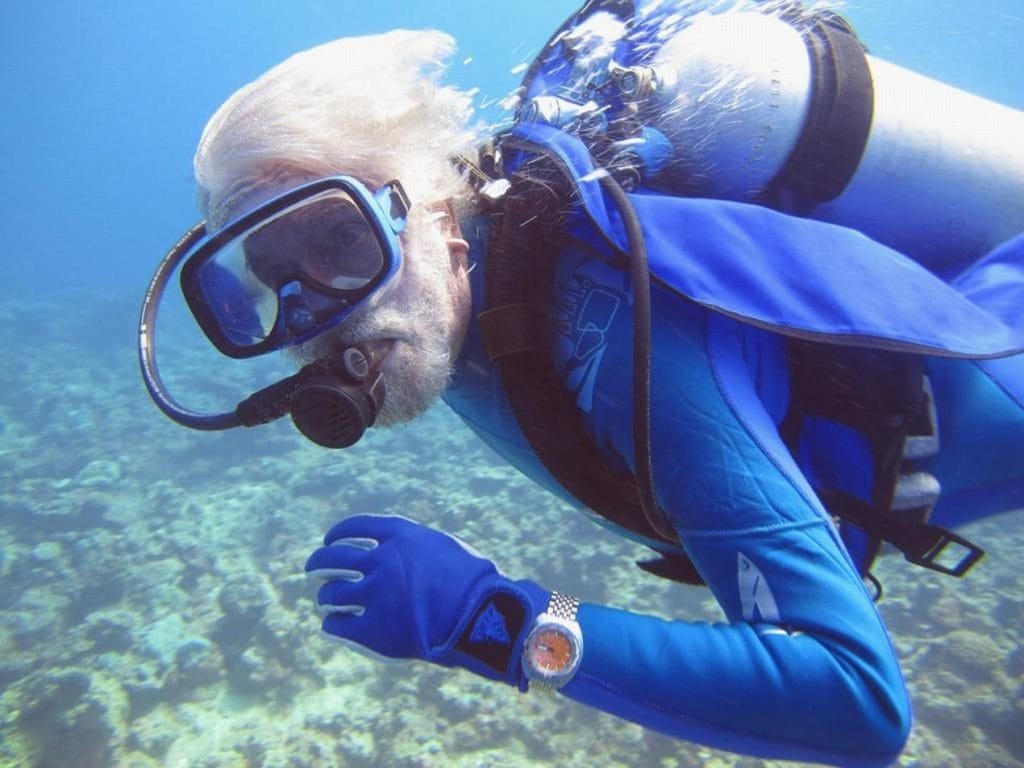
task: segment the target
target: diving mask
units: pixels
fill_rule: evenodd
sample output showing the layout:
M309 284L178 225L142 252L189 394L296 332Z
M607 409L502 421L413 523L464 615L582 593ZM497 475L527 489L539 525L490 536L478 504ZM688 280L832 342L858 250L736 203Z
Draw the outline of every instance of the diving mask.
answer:
M303 185L260 205L202 242L188 258L182 270L181 285L189 307L206 336L223 354L235 358L246 358L305 342L341 321L357 306L377 302L402 268L401 252L397 237L404 227L410 203L399 182L393 181L372 194L357 180L339 175Z
M233 412L202 415L179 406L165 389L156 367L154 334L157 311L166 284L182 261L181 287L190 310L207 337L220 352L232 358L248 358L308 341L342 321L357 307L375 306L395 282L403 264L398 236L405 226L410 203L399 181L392 181L373 193L351 176L334 176L297 187L253 209L210 236L201 223L188 232L164 257L147 291L140 320L139 353L144 382L155 403L172 419L194 429L215 430L266 423L289 413L304 436L326 447L348 447L374 422L385 398L381 367L393 343L387 340L341 349L241 401Z

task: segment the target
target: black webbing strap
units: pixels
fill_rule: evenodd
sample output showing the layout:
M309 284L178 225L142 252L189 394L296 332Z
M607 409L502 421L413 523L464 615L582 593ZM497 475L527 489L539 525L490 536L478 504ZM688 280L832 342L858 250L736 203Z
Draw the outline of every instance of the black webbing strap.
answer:
M865 438L871 453L873 478L870 503L833 489L814 489L830 513L862 529L869 538L861 573L866 576L883 542L890 542L911 562L936 571L961 577L985 552L957 534L926 522L912 510L892 510L894 494L904 463L905 439L915 428L927 406L920 358L895 351L827 345L790 338L787 343L791 383L790 405L779 431L793 454L798 453L805 418L814 417L849 426ZM946 564L954 545L964 550L954 565Z
M901 552L907 561L938 572L959 577L963 575L986 554L983 549L955 533L939 526L918 522L897 512L880 516L874 507L853 496L833 491L820 491L819 495L830 510L863 529L868 535L891 544Z
M564 243L561 221L567 198L556 189L562 178L542 182L544 171L532 167L529 178L518 176L512 180L487 259L486 291L488 308L479 318L488 354L498 368L509 404L530 446L543 465L568 492L592 510L623 528L653 540L678 541L650 523L638 494L637 479L624 467L611 467L593 438L571 393L566 390L551 362L552 358L545 317L541 309L553 286L555 265Z
M759 196L764 203L784 210L806 215L819 205L839 196L853 177L867 144L873 117L874 97L873 83L864 50L848 22L835 14L824 12L788 20L801 30L811 58L811 76L810 103L801 133L783 168Z
M918 404L923 396L921 366L915 358L890 351L829 345L791 338L786 340L790 375L790 402L780 432L793 454L798 455L805 418L816 418L849 426L864 438L870 450L872 481L870 504L865 503L875 517L881 517L891 510L895 486L900 470L904 440ZM855 522L869 536L860 567L861 575L867 574L882 546L882 537ZM830 507L821 488L816 490L831 514L843 517L844 510Z
M494 363L511 355L534 352L537 344L535 336L535 315L537 311L536 305L527 303L513 303L485 310L477 317L489 357Z

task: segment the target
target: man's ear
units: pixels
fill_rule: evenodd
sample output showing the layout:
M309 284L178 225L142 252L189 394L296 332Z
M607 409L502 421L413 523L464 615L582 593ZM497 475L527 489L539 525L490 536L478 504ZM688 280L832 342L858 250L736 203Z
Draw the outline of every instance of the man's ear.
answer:
M445 239L452 256L462 261L468 252L469 245L463 238L453 201L450 197L448 199L430 204L430 209L439 215L436 219L442 235Z
M461 237L461 232L455 211L453 199L449 198L442 201L436 201L429 204L428 209L433 215L431 218L436 221L443 237L447 238L454 237Z

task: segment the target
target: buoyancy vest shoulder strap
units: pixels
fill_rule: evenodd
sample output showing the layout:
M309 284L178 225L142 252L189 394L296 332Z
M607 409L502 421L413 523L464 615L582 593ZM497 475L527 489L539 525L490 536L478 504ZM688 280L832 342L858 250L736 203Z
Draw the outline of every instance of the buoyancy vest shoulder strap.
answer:
M553 287L555 265L564 243L564 220L572 184L554 164L540 157L512 177L487 260L486 309L479 318L489 356L497 367L511 408L531 448L558 482L590 509L623 528L655 541L679 542L663 511L658 507L652 487L649 432L649 343L650 321L648 300L645 314L633 319L645 332L634 338L634 362L640 373L634 380L634 437L639 478L625 470L611 467L591 436L579 408L555 372L546 323L545 303ZM650 295L645 263L633 280Z

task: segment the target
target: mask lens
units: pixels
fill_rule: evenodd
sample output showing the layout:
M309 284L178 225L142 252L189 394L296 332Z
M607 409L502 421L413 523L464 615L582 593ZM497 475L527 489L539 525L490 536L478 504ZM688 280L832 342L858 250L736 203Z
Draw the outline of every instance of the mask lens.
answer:
M204 263L198 268L196 278L207 310L219 329L232 344L243 347L251 346L262 342L269 336L276 322L278 301L275 292L262 282L248 269L243 246L244 238L237 238L219 250L214 258Z
M309 335L369 294L390 268L379 234L354 198L346 190L327 189L261 220L200 260L189 281L201 297L205 317L231 346L243 349L261 344L276 334L283 340Z
M360 208L345 191L330 190L256 228L245 236L243 246L249 268L264 284L276 289L299 274L320 288L338 291L357 291L364 288L383 272L385 261L378 235Z

